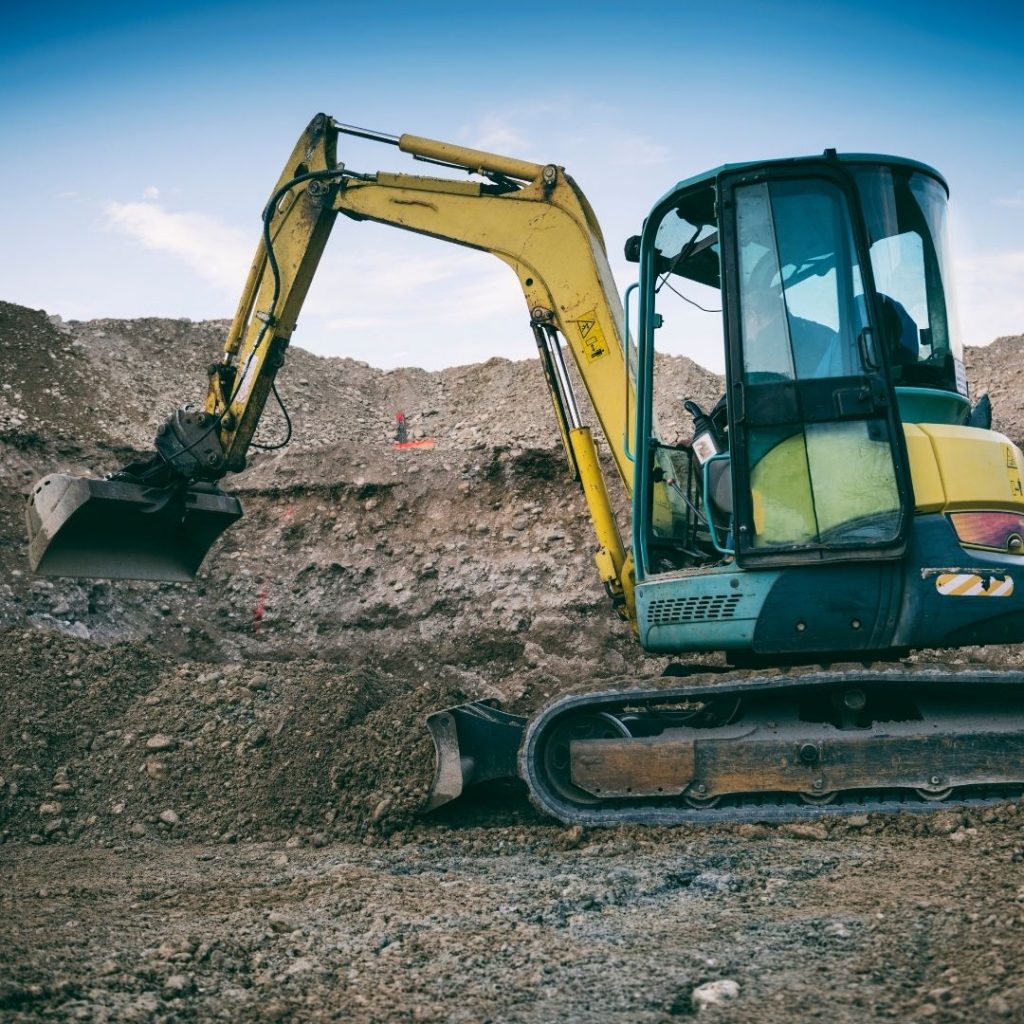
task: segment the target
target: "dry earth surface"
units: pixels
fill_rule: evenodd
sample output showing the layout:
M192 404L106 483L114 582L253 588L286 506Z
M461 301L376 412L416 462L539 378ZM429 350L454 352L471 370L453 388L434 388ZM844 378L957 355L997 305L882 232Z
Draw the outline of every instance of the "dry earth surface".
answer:
M223 537L194 584L86 583L33 578L27 570L21 506L31 482L48 471L109 472L148 447L159 421L183 400L202 398L201 370L219 350L225 324L154 320L75 323L0 302L0 1021L666 1021L699 1014L718 1021L1024 1020L1024 805L931 815L849 818L802 825L579 831L542 819L516 790L422 815L432 764L424 714L460 700L494 696L521 713L580 681L661 675L665 662L642 655L609 609L592 567L585 503L567 476L537 364L499 361L438 372L390 371L292 350L280 385L297 433L284 452L259 454L234 482L247 516ZM997 429L1024 440L1024 337L968 350L973 389L991 393ZM687 360L672 357L660 369L667 430L685 433L679 398L715 401L721 381ZM394 451L390 445L395 412L406 412L413 435L436 439L434 450ZM946 656L1021 666L1019 651L991 648ZM281 424L268 411L263 435L273 441Z

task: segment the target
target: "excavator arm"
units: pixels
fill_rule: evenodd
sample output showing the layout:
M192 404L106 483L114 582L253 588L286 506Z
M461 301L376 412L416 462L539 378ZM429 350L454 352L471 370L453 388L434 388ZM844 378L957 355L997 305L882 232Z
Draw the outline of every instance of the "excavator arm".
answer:
M633 477L627 442L632 397L625 365L627 348L622 314L599 225L584 195L564 170L409 135L390 136L345 126L319 113L299 138L263 212L263 231L220 360L208 368L209 388L203 410L183 407L159 430L154 456L103 481L49 476L34 488L28 515L33 567L37 572L65 575L190 579L217 536L242 513L237 501L213 485L228 473L242 470L308 290L339 212L351 220L372 220L494 254L514 270L522 289L571 472L583 487L598 542L596 561L601 578L620 612L635 622L630 565L611 506L591 430L583 422L562 348L570 352L627 492ZM364 175L337 162L337 140L345 133L392 145L418 159L477 174L483 181L380 172Z

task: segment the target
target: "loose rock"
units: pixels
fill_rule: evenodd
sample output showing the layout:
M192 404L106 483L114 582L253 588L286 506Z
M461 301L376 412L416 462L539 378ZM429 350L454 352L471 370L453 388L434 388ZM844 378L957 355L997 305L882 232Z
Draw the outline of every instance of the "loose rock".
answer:
M695 1008L702 1011L738 998L740 993L740 988L737 982L731 979L721 979L706 983L694 989L692 993L692 1003Z

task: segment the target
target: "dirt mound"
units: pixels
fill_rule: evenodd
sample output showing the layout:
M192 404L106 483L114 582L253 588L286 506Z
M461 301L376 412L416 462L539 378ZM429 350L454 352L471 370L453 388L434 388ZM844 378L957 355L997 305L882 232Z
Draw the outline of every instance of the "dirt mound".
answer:
M313 658L287 663L259 659L218 665L159 656L141 645L122 643L106 647L53 634L17 632L5 637L5 675L21 685L6 689L0 701L0 749L13 755L0 779L0 830L5 838L102 841L159 834L211 841L299 838L321 843L328 837L363 838L368 832L385 835L410 824L422 806L432 774L432 745L421 723L429 711L467 697L455 676L443 674L414 683L388 661L346 659L344 665Z
M993 427L1008 436L1020 446L1024 446L1024 335L998 338L988 346L966 348L965 361L973 401L987 393L993 405Z
M347 482L314 489L297 486L245 491L245 528L228 534L194 585L41 581L13 568L6 594L7 632L0 634L6 684L0 696L0 764L10 786L0 809L0 836L107 839L158 832L208 840L383 835L410 822L432 776L432 749L422 724L427 712L464 700L492 696L525 709L580 679L660 671L661 660L642 658L623 625L610 615L585 551L574 542L586 526L582 498L566 489L557 452L531 451L518 458L493 451L448 468L437 451L409 465L410 453L394 453ZM4 536L7 564L23 552L16 532ZM13 509L5 521L13 532L22 525ZM116 688L118 703L103 702L109 687Z

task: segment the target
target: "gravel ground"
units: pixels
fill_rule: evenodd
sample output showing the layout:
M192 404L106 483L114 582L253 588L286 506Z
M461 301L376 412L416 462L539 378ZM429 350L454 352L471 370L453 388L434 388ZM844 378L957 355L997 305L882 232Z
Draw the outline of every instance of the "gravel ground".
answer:
M6 881L0 901L0 943L7 954L0 978L0 1008L5 1020L234 1021L666 1022L698 1013L709 998L708 1018L720 1021L867 1020L1001 1021L1024 1020L1024 809L1010 804L974 819L945 814L928 821L862 821L828 826L580 833L540 823L424 827L381 849L343 843L314 848L286 844L196 845L144 842L110 848L5 846L0 851Z

